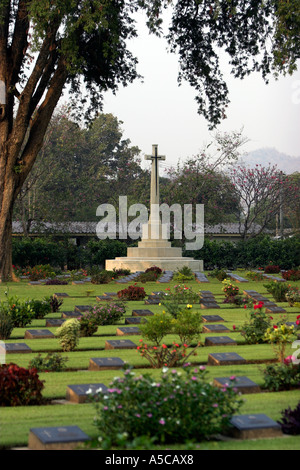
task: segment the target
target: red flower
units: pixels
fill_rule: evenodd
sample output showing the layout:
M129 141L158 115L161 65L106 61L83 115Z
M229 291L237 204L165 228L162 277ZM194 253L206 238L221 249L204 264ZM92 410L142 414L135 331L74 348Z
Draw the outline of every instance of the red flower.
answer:
M162 346L163 349L167 349L167 347L164 343Z
M278 329L278 326L276 325L273 326L274 329Z

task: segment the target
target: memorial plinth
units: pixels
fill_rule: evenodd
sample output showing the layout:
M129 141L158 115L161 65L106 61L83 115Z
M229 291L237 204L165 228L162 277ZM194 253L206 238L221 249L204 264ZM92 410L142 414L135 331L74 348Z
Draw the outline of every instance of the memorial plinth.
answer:
M106 260L106 270L121 269L128 269L132 272L143 271L153 266L159 267L163 270L172 271L176 271L187 265L193 272L203 271L203 261L186 257L182 257L182 248L171 247L171 242L168 241L166 225L162 224L160 219L159 212L154 209L159 207L159 176L158 165L160 160L165 160L165 156L158 156L157 145L153 145L152 155L144 158L152 161L151 180L150 211L150 215L148 223L143 225L142 230L142 238L137 247L127 248L127 257L120 257L113 260Z

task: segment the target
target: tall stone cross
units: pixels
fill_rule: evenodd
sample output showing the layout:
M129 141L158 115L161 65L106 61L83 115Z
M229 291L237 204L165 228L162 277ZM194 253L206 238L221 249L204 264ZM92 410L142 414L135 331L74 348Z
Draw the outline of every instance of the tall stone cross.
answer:
M158 162L161 161L165 160L167 158L164 156L159 156L158 153L158 145L153 145L152 148L152 155L145 156L145 160L152 160L151 179L150 203L150 205L155 204L159 204L159 167Z

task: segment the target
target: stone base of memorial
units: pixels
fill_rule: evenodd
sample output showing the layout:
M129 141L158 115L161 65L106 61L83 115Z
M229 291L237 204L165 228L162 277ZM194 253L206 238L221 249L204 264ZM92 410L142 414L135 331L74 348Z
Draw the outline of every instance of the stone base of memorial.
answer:
M246 415L234 416L231 420L231 426L230 435L235 438L240 439L256 439L265 438L282 437L281 426L277 423L267 416L263 414L255 414L253 415Z
M78 427L76 426L68 426L66 427L62 426L60 427L56 427L34 428L30 429L29 437L28 442L28 448L31 450L74 450L78 448L91 439Z

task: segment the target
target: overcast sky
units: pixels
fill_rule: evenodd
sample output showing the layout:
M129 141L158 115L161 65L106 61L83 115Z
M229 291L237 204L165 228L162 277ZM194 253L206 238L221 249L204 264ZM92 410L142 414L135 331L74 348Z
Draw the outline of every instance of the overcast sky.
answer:
M179 159L182 161L199 153L205 144L211 142L213 133L208 130L208 125L204 118L197 114L196 91L186 83L179 87L177 81L179 67L177 56L167 53L165 40L149 34L141 21L139 29L139 37L130 43L130 49L139 60L138 71L144 78L144 82L137 81L125 88L120 88L115 97L110 93L105 94L103 112L112 113L123 122L124 137L129 138L132 144L138 146L144 155L152 152L152 144L158 144L159 153L166 156L165 166L174 166ZM217 129L223 132L244 129L243 135L250 140L244 147L245 152L265 147L270 147L293 157L300 157L300 69L291 77L281 77L277 82L272 78L267 86L258 73L243 80L235 79L229 74L224 73L229 89L229 98L231 102L227 111L227 118Z

